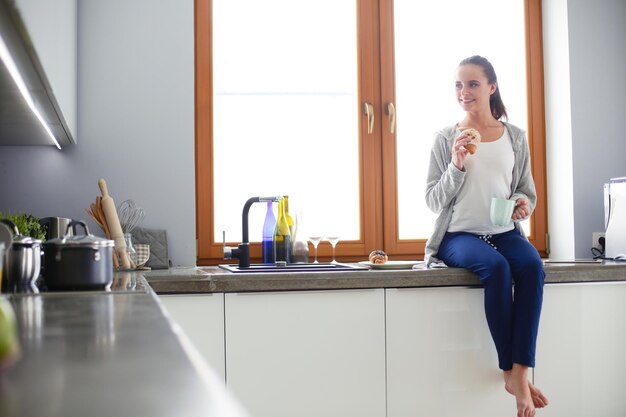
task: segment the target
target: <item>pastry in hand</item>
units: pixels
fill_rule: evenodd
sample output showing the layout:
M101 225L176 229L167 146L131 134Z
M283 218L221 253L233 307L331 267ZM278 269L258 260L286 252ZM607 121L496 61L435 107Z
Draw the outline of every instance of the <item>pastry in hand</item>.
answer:
M478 145L481 140L481 135L477 130L472 128L468 128L461 132L461 136L467 136L470 142L465 145L465 147L469 153L473 155L477 150Z
M373 264L384 264L388 261L388 257L386 253L384 251L380 250L375 250L370 253L369 257L369 261Z

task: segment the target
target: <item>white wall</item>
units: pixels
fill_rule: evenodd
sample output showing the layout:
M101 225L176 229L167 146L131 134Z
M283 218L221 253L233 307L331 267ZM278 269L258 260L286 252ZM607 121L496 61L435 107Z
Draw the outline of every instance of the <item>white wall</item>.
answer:
M603 185L610 177L626 176L626 144L621 123L626 115L626 84L623 79L626 72L626 2L622 0L599 0L592 2L581 0L544 0L544 35L547 41L545 49L548 165L549 223L551 238L555 256L589 258L592 232L604 230ZM562 38L565 30L569 38ZM573 253L570 241L574 244Z
M78 8L78 144L59 151L54 147L0 147L0 211L26 211L38 216L60 216L86 219L91 230L103 235L84 210L99 195L98 178L106 178L116 203L131 198L148 212L142 226L167 230L170 258L175 265L195 265L194 91L194 26L192 0L79 0Z
M574 46L570 50L570 76L572 111L572 130L574 181L574 194L576 242L576 256L589 255L592 231L604 231L603 185L610 177L626 176L626 145L623 124L626 113L626 84L624 80L626 73L626 0L599 0L592 2L584 0L570 0L568 4L570 44Z
M89 218L83 211L98 195L97 180L101 177L108 179L112 194L118 202L131 197L148 212L144 226L167 229L172 262L177 265L195 265L195 251L193 5L193 0L79 0L78 5L78 145L59 151L52 147L0 147L0 210L25 210L39 216L58 215L76 218ZM626 69L626 2L622 0L544 0L544 33L548 41L545 53L558 55L546 57L546 86L550 229L553 250L571 256L590 257L591 232L603 230L602 184L610 177L626 175L626 141L623 137L622 120L626 115L626 84L623 79Z
M567 0L543 1L542 14L544 23L543 32L545 102L546 114L546 149L547 169L548 217L549 232L552 237L550 244L550 257L557 259L570 259L575 257L572 148L569 64L569 54Z

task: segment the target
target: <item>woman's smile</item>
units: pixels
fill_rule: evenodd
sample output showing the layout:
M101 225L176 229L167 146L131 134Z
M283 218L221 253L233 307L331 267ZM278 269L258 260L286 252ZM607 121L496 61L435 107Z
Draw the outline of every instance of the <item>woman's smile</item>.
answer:
M458 101L461 107L466 111L468 111L470 107L472 107L476 102L477 101L473 98L464 98L462 97L458 99Z

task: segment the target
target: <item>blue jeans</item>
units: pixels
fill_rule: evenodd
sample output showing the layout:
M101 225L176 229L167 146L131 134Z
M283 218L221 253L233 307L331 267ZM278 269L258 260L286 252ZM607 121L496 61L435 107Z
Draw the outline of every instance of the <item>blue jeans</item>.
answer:
M484 287L484 306L488 325L498 353L499 367L503 370L511 370L513 363L534 367L535 363L536 342L543 297L543 287L545 275L541 259L537 251L516 228L508 232L494 235L479 235L463 232L446 233L439 248L437 257L450 267L465 268L477 274Z

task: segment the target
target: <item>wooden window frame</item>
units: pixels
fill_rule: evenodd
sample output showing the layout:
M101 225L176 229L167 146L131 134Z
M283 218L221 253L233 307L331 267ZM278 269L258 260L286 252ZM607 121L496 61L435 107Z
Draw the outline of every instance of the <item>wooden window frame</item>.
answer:
M530 148L532 169L537 193L537 204L532 217L529 241L534 245L542 257L547 256L549 251L548 245L547 202L544 88L543 78L542 13L541 0L524 0L526 37L527 87L527 105L528 119L527 136ZM390 253L413 259L421 259L424 255L426 239L399 239L398 203L397 190L396 137L390 133L388 126L383 127L383 177L385 194L384 199L384 249ZM386 54L381 60L383 87L382 105L395 102L393 32L393 0L380 0L381 6L382 47L381 53Z
M358 16L358 51L359 103L369 102L374 104L375 119L381 122L372 134L366 134L367 120L361 113L359 129L361 216L361 240L342 242L338 248L338 259L344 261L362 260L373 249L383 248L393 256L420 260L424 253L425 239L400 240L398 231L396 150L395 135L389 132L389 121L382 110L386 103L395 103L393 29L393 0L359 0L357 4ZM197 261L199 265L222 264L222 243L214 241L213 215L214 211L213 185L212 56L212 13L211 0L195 0L195 148ZM528 99L528 126L527 133L531 151L532 169L538 196L538 203L532 218L530 240L542 256L548 255L547 234L546 157L541 0L525 0L527 81ZM319 245L319 260L330 260L330 245ZM253 263L261 258L260 243L252 243L251 256ZM243 207L232 207L239 212Z

